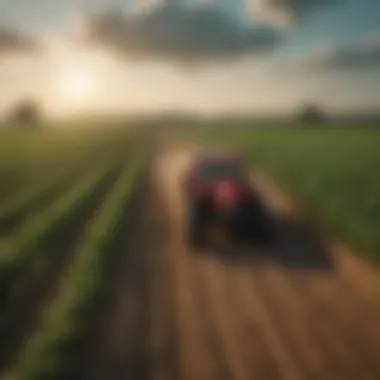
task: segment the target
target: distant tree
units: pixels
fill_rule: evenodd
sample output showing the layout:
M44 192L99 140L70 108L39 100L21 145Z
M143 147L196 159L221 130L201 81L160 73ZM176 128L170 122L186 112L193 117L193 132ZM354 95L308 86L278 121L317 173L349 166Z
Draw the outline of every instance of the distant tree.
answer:
M11 122L19 127L28 129L31 128L35 128L39 126L41 119L41 111L39 106L37 102L33 99L27 99L20 101L13 106L11 110L9 115Z
M321 108L314 104L306 104L302 106L298 116L299 120L305 122L309 124L313 124L320 123L324 122L326 119L325 113L323 112Z

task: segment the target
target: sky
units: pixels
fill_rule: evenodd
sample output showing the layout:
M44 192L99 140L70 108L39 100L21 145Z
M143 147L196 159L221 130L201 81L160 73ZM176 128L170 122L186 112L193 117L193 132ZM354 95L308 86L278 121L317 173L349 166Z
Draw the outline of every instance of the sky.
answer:
M263 113L292 112L305 103L312 102L332 111L380 109L380 1L376 0L108 0L0 0L0 111L6 111L14 102L27 97L36 98L50 114L60 116L93 113L129 113L178 109L206 113L251 112Z

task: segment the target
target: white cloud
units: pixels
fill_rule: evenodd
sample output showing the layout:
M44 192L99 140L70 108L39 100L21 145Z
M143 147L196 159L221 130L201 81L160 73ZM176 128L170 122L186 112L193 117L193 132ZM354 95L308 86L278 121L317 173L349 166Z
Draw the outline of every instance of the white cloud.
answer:
M245 0L247 11L262 19L275 25L281 28L288 28L292 27L304 16L323 6L332 5L337 1L335 0Z

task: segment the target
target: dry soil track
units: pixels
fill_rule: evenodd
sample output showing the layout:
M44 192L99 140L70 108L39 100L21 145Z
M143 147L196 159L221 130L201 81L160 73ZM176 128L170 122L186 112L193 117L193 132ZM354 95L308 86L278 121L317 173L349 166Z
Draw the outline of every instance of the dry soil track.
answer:
M217 252L192 252L185 244L184 221L178 182L180 172L192 153L191 149L179 148L166 150L157 158L149 183L145 185L145 200L139 203L135 221L131 228L130 237L112 252L104 301L85 341L77 346L77 367L65 376L71 379L196 380L351 380L380 380L380 296L379 275L377 270L344 252L341 246L327 247L334 250L328 253L308 229L291 217L291 208L271 184L257 178L258 184L265 193L268 203L278 215L279 240L273 249L236 248Z

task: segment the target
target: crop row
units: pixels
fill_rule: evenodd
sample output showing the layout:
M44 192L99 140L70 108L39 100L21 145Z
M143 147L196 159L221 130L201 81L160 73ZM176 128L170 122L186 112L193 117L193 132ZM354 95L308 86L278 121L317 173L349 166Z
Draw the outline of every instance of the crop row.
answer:
M55 201L51 206L41 213L30 218L16 233L12 235L9 243L6 248L1 251L0 256L0 284L2 293L0 300L4 300L9 294L13 285L38 258L43 251L42 247L44 242L48 237L68 220L73 211L79 207L105 178L114 164L114 160L107 160L99 166L94 169L81 181L66 193Z
M35 205L39 206L41 202L46 203L53 196L63 191L82 174L90 166L88 162L84 163L76 163L67 167L60 171L52 173L42 180L38 179L29 187L25 187L0 205L0 228L8 225L10 221L18 215L23 215L31 209L33 209Z
M56 372L64 364L66 357L66 350L70 343L80 335L85 324L88 313L102 286L104 260L109 253L107 248L115 235L115 231L118 227L124 213L128 211L132 193L137 182L143 160L142 155L138 156L127 167L116 183L106 199L98 210L85 231L81 242L77 247L73 261L62 280L58 293L49 308L44 321L42 325L26 345L21 353L12 370L10 378L15 379L53 379Z
M129 146L133 140L133 136L128 135L120 137L118 141L111 141L107 140L103 141L101 145L97 144L84 147L84 151L76 151L72 147L68 152L66 157L62 157L62 151L57 155L52 155L49 160L49 165L45 164L39 169L34 169L34 178L23 186L17 186L13 189L14 195L7 198L0 203L0 229L4 228L8 231L12 229L12 223L25 216L32 211L37 209L53 200L57 195L63 192L83 173L105 157L112 155L121 155L125 156Z
M11 137L0 133L0 204L18 193L23 193L24 189L45 181L49 177L64 170L68 167L77 165L83 162L95 162L101 157L105 157L116 151L121 151L134 138L131 133L100 134L87 132L77 132L54 131L45 133L27 134L11 134Z

